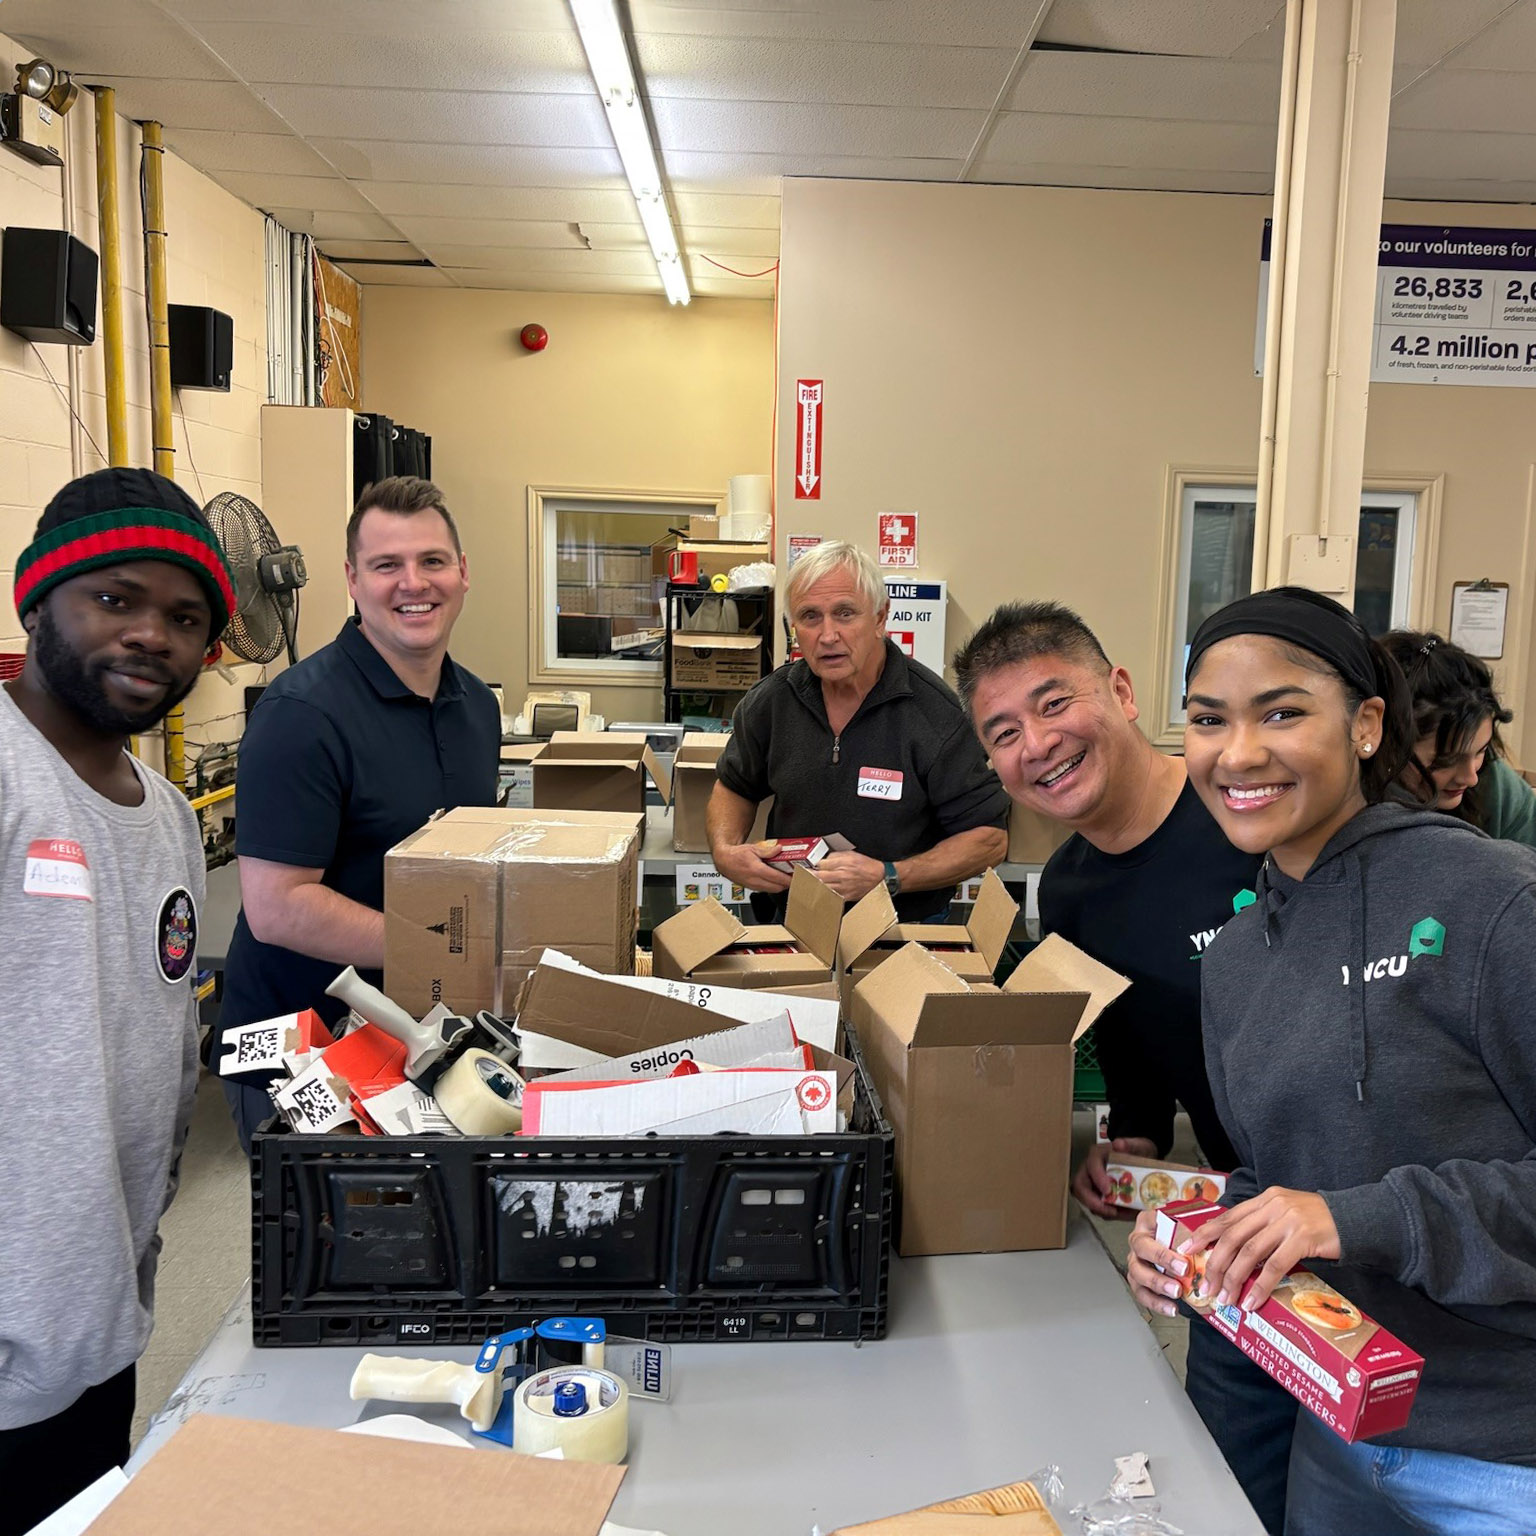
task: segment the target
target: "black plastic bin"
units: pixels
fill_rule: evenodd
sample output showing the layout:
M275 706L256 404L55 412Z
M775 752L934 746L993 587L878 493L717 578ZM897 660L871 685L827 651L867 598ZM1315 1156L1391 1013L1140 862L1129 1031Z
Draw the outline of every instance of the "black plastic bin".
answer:
M614 1333L672 1341L876 1339L885 1333L893 1195L893 1138L861 1059L855 1057L855 1104L848 1132L810 1137L730 1136L619 1139L312 1136L258 1131L253 1148L253 1342L260 1347L442 1342L469 1343L552 1314L602 1317Z

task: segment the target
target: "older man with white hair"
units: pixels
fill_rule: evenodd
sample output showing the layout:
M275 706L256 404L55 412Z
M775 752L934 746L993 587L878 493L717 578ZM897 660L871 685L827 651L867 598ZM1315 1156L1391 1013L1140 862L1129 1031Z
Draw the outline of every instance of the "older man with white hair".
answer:
M942 678L904 654L884 634L888 600L879 570L867 552L841 540L817 545L796 563L786 588L786 606L803 658L778 669L749 692L736 709L730 741L720 757L707 819L715 867L738 883L782 901L790 878L764 860L762 849L748 841L759 802L774 797L767 830L773 839L841 834L854 849L829 855L816 868L817 875L847 900L856 900L884 881L903 921L931 920L945 913L956 885L999 862L1006 854L1009 798L983 754L958 700Z

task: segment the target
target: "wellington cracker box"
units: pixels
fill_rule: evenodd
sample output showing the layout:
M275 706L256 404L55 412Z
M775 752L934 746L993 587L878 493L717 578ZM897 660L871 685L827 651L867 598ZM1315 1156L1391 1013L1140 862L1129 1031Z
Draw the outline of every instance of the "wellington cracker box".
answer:
M1174 1200L1216 1202L1225 1191L1227 1175L1202 1168L1154 1159L1111 1155L1105 1168L1114 1184L1107 1200L1130 1211L1154 1210Z
M1246 1314L1238 1304L1218 1307L1204 1285L1204 1253L1196 1254L1186 1299L1196 1311L1345 1441L1352 1442L1400 1429L1407 1423L1424 1366L1423 1358L1381 1327L1319 1276L1300 1268L1288 1275L1256 1311ZM1224 1208L1201 1200L1165 1204L1157 1213L1157 1240L1174 1249Z

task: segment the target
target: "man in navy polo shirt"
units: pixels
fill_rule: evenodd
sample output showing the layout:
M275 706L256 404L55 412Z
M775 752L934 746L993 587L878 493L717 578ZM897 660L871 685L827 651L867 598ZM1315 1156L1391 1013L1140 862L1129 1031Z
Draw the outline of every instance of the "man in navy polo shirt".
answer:
M491 690L447 655L448 640L468 590L468 566L455 525L435 484L412 477L395 477L366 488L348 524L346 578L357 612L333 642L279 676L255 705L240 747L235 830L243 903L228 953L220 1024L225 1028L312 1007L330 1024L346 1010L323 989L349 963L378 985L384 952L383 863L385 852L445 807L495 804L501 719ZM249 1153L252 1131L272 1112L267 1092L246 1082L225 1083L242 1144Z

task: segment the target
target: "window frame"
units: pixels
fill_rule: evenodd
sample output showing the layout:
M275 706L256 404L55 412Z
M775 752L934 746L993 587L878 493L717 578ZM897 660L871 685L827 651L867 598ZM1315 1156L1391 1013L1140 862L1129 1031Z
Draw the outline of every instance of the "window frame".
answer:
M1192 544L1193 523L1185 511L1195 498L1256 502L1257 473L1251 469L1169 465L1165 477L1156 671L1150 696L1149 734L1158 748L1180 750L1183 742L1182 679L1176 686L1174 649L1180 636L1188 600L1188 559ZM1398 569L1408 566L1407 603L1394 603L1394 626L1430 628L1436 585L1443 474L1368 475L1362 483L1361 504L1405 506L1411 516L1413 536L1406 550L1400 551Z
M530 683L624 685L659 688L663 680L663 662L615 662L593 657L559 658L556 617L558 597L556 522L560 511L675 513L679 521L691 514L718 514L726 493L697 491L676 492L628 488L530 485L528 492L528 674Z

